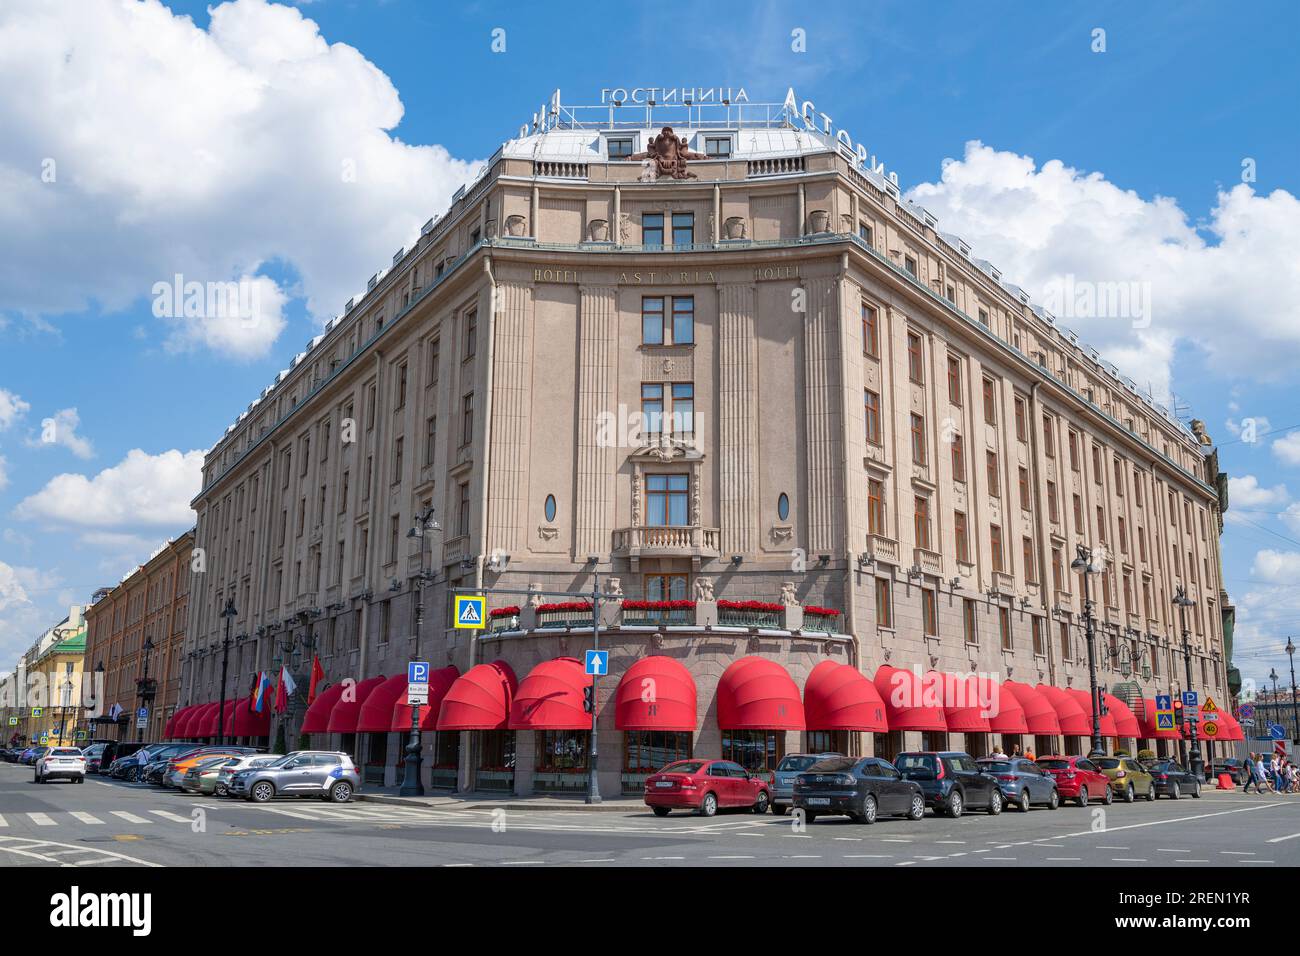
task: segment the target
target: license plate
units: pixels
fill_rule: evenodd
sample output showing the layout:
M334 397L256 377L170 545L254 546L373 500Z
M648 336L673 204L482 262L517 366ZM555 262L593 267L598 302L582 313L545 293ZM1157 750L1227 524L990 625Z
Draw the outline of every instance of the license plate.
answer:
M805 802L809 805L817 806L830 805L830 798L814 797L812 798L807 798Z
M670 788L675 785L670 781L657 781L655 785L658 788Z

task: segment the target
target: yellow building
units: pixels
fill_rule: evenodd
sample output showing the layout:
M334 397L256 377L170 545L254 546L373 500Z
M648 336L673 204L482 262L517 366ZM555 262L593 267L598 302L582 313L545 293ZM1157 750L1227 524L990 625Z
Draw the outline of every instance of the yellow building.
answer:
M77 630L60 629L59 637L27 665L29 702L22 732L30 743L54 745L86 744L90 740L83 721L82 695L82 679L86 641L86 631L83 623Z

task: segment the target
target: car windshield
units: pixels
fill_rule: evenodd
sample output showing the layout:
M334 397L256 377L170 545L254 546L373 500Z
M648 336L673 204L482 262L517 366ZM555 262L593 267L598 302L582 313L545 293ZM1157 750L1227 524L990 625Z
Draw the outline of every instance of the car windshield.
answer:
M1157 770L1163 772L1165 772L1171 768L1171 763L1168 761L1162 760L1150 763L1147 765L1149 769Z
M699 772L706 763L703 761L681 761L669 765L663 768L659 773L692 774Z
M1013 768L1011 762L1002 760L980 760L979 765L982 770L994 772L1010 772Z
M900 756L895 762L896 767L901 771L917 769L925 769L934 770L934 756L926 754L905 754Z
M1037 761L1037 765L1043 769L1052 770L1067 770L1070 766L1069 761L1059 759L1053 760L1043 759Z
M1094 761L1097 766L1104 770L1113 769L1119 769L1121 766L1121 761L1116 758L1099 758Z
M789 755L782 759L776 768L778 772L801 772L808 769L818 762L819 758L813 755Z
M816 761L807 769L812 772L822 773L833 772L842 772L851 768L858 763L860 758L846 757L833 757Z

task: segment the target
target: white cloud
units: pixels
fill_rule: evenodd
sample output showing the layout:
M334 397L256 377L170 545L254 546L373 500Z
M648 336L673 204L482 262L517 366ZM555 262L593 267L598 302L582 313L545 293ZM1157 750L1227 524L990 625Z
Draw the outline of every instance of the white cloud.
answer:
M282 312L289 298L273 280L267 277L246 275L228 285L244 290L243 306L231 309L224 308L208 309L205 297L205 308L201 314L187 314L180 308L165 317L171 320L174 327L164 344L172 352L192 351L204 347L221 354L240 359L254 359L267 354L287 323ZM211 288L218 289L227 284L214 284ZM162 283L163 288L171 284Z
M0 431L6 430L30 410L30 404L23 400L16 394L0 387Z
M1300 466L1300 431L1293 431L1274 440L1271 447L1274 455L1285 464L1292 466Z
M0 611L7 611L17 606L30 603L29 596L21 581L18 571L12 566L0 561Z
M5 457L0 454L0 490L2 490L9 485L9 481L7 466L7 461Z
M109 313L149 298L154 285L181 273L186 281L225 282L264 272L267 263L283 263L295 276L317 319L336 314L369 273L418 236L420 223L446 208L451 193L471 176L474 165L454 159L439 145L410 145L393 136L404 108L389 78L350 45L327 42L298 9L257 0L238 0L213 7L207 31L155 0L137 2L0 4L0 130L0 284L0 303L32 320L97 305ZM158 333L167 349L207 347L241 358L264 354L283 327L284 292L268 285L263 320L252 327L162 319Z
M1072 277L1078 291L1080 283L1138 283L1138 292L1149 288L1149 327L1127 318L1061 314L1057 317L1144 387L1150 382L1158 395L1168 386L1175 346L1190 343L1205 352L1210 366L1225 376L1248 376L1253 380L1278 380L1300 365L1300 264L1292 252L1300 243L1300 201L1282 189L1260 196L1244 183L1219 194L1206 222L1198 229L1173 199L1158 196L1149 200L1107 181L1100 173L1081 172L1053 159L1038 167L1033 159L970 142L962 159L945 161L940 181L918 185L909 195L939 217L939 227L970 241L975 256L989 260L1043 304Z
M189 503L200 489L203 452L171 450L152 456L139 449L133 449L117 464L89 478L80 474L62 474L53 478L39 491L20 502L13 513L23 520L42 520L85 528L120 528L141 525L187 526L195 520Z
M1244 438L1246 443L1253 444L1261 441L1263 437L1273 428L1271 422L1266 416L1244 416L1240 421L1230 418L1225 421L1225 426L1234 438ZM1230 407L1235 406L1237 403L1230 403Z
M42 420L39 438L27 440L27 446L35 448L45 448L57 446L65 447L79 458L88 459L94 457L93 447L90 441L76 433L81 421L77 409L73 407L57 411L53 416Z
M1286 507L1280 516L1282 523L1295 533L1300 534L1300 502L1293 502Z
M1291 584L1300 576L1300 552L1290 551L1276 551L1269 549L1263 549L1256 554L1252 570L1253 576L1272 584Z
M1246 509L1257 509L1262 507L1283 505L1289 501L1289 496L1285 485L1277 485L1270 488L1261 486L1254 475L1244 475L1240 477L1228 477L1230 510L1233 505Z

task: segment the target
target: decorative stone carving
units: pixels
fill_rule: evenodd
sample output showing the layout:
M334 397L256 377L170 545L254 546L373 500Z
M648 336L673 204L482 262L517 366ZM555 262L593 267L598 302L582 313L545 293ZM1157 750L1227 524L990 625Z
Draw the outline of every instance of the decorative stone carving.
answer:
M558 536L558 529L552 526L540 525L537 530L539 539L546 541L554 541Z
M715 600L714 593L714 583L712 579L707 577L697 577L694 582L694 598L697 602L702 601L711 602Z
M622 599L624 592L621 583L621 578L617 577L610 577L606 579L604 594L608 597Z
M687 161L708 159L706 155L695 152L689 149L685 138L676 136L671 126L665 126L658 135L651 140L647 151L634 154L628 158L633 161L649 161L653 171L653 179L667 177L678 180L698 177L687 171Z
M812 233L824 233L828 231L829 221L829 214L827 210L815 209L810 212L809 216L810 228Z
M732 240L745 239L747 231L747 224L745 218L738 216L730 216L724 222L724 234L726 239Z
M851 215L847 213L843 213L841 216L841 232L847 234L853 234L853 219Z
M528 600L528 605L535 610L539 606L545 602L543 594L541 593L542 585L540 582L530 582L528 586L529 593Z
M508 235L514 237L521 237L526 235L527 219L523 215L516 214L507 217L505 222Z
M793 531L792 526L785 525L783 526L773 526L770 530L769 534L771 539L774 544L779 544L791 540L793 536Z
M495 238L497 234L497 223L496 219L488 219L485 224L485 228L484 233L486 238Z
M796 584L792 581L782 582L781 589L780 603L784 606L789 607L799 606L799 601L796 594Z
M652 646L656 649L660 649L664 646L665 636L662 632L656 631L651 636L650 641Z
M639 469L633 472L631 479L632 505L632 525L637 528L641 523L641 510L640 506L641 498L641 477Z
M609 224L608 220L602 219L593 219L589 225L589 233L591 241L596 242L604 242L608 241L609 233Z
M619 220L619 228L620 242L625 244L630 241L631 233L631 215L628 213L621 213Z

